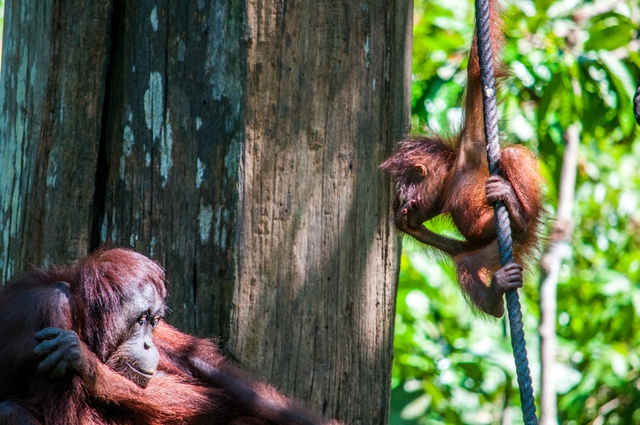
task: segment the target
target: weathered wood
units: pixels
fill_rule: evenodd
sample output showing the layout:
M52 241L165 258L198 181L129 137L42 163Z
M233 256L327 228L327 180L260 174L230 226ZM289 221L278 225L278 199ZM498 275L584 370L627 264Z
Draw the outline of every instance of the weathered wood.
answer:
M61 1L22 0L5 3L5 30L0 96L0 219L2 225L0 243L0 281L4 281L33 264L65 261L87 254L91 224L96 158L102 127L102 115L109 40L108 34L111 6L109 1Z
M7 2L5 49L1 83L0 155L0 218L3 224L0 257L3 281L32 264L69 261L104 243L131 246L166 266L172 314L166 319L187 332L216 337L250 370L316 409L354 425L387 423L399 243L389 221L392 191L390 179L376 168L407 129L410 37L410 0L364 0L358 3L327 1L131 0L106 1L16 0Z
M397 238L391 228L388 212L392 203L390 181L377 167L406 129L409 109L404 74L408 67L409 1L336 2L323 0L290 2L249 0L248 4L249 46L247 88L245 183L242 189L242 231L239 245L246 248L238 260L238 275L232 312L231 349L245 364L304 399L351 424L387 424L398 259Z
M112 77L109 93L105 163L108 170L102 181L105 203L100 232L100 241L133 247L151 256L167 269L171 313L168 320L188 332L228 339L228 320L234 276L234 260L238 254L233 241L236 225L241 148L244 137L244 94L246 59L243 8L225 0L209 1L123 1L116 15Z

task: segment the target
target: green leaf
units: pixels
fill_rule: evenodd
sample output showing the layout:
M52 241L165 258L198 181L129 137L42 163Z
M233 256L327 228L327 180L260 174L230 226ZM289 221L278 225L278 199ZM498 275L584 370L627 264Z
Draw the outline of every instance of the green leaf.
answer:
M626 65L619 59L610 52L605 50L598 51L598 56L605 67L612 81L619 99L618 112L618 118L622 132L629 135L635 125L635 118L633 114L632 100L635 90L635 85L630 72Z
M602 16L589 30L589 37L584 46L585 51L590 50L613 50L627 45L632 40L634 27L627 19L618 15L614 16Z
M598 50L602 49L607 50L613 50L625 46L632 40L632 34L629 28L613 27L609 27L600 30L592 34L585 44L584 49L587 50Z

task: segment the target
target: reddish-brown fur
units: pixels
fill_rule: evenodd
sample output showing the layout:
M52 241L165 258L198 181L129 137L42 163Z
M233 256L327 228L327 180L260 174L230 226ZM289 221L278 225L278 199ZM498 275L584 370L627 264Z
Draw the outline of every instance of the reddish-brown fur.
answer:
M238 425L313 424L326 423L297 408L295 404L268 385L254 381L227 361L213 342L189 336L160 321L153 335L153 341L160 355L158 370L144 390L105 364L123 336L114 334L115 324L120 318L124 292L152 283L160 296L165 298L164 271L157 263L130 250L112 249L99 251L68 267L59 267L28 273L6 287L0 295L0 423L4 407L10 418L26 414L47 425L104 424L234 424ZM37 344L34 334L47 326L75 330L90 361L90 384L72 372L58 379L52 379L37 370L39 359L32 353ZM67 282L67 288L55 282ZM13 422L5 417L9 424L26 422Z
M542 210L540 190L542 182L535 157L523 146L509 146L502 149L500 160L500 178L489 178L484 137L480 74L475 40L469 57L465 123L461 133L455 140L448 140L432 135L403 140L394 154L380 166L393 174L397 184L397 193L394 205L395 222L398 228L421 242L439 249L453 257L456 264L459 282L463 291L478 309L498 317L503 314L502 295L506 290L521 286L521 278L512 265L499 274L500 265L497 249L494 213L489 201L503 200L510 211L515 261L521 263L536 250ZM426 229L422 223L441 214L449 214L466 240L458 241L434 233ZM503 44L500 15L494 0L491 5L493 61L497 78L504 75L499 55Z

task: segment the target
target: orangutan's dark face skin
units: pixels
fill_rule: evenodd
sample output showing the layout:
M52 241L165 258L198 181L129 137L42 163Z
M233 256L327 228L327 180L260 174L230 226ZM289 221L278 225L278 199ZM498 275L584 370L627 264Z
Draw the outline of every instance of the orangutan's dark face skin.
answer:
M118 325L122 341L106 362L110 367L137 384L142 387L146 387L156 371L159 360L159 354L153 342L153 333L164 312L164 305L162 299L155 289L153 285L149 283L138 289L132 290L123 297L126 301L122 307L122 319Z

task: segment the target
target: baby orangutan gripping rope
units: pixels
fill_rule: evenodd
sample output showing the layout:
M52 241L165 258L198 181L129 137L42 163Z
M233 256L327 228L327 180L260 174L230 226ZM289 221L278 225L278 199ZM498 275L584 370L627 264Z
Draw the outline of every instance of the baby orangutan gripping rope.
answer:
M394 218L397 228L421 242L436 248L451 256L456 264L459 283L465 295L483 312L500 318L504 313L503 293L522 286L522 261L536 250L542 210L540 188L542 182L536 159L526 148L519 146L508 146L501 151L499 176L489 176L484 140L482 95L477 50L474 42L470 52L464 126L459 138L449 141L436 136L425 136L404 140L393 155L382 164L381 168L389 171L396 180L397 190L394 205ZM496 201L503 201L510 213L515 263L500 268L494 212L492 206ZM466 241L460 241L437 234L427 229L422 223L442 214L449 214ZM500 28L500 16L495 0L491 0L491 37L496 75L500 76L501 63L499 59L503 38Z

